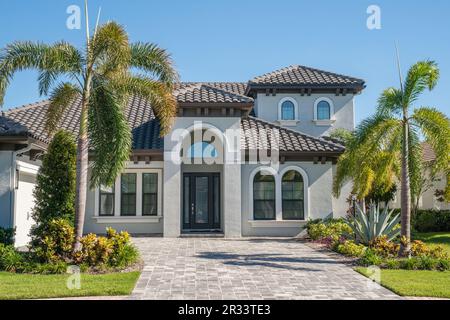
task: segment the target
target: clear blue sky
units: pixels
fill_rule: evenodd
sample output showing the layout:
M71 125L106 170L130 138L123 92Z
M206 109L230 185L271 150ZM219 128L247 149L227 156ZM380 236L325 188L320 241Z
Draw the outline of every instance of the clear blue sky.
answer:
M434 59L440 64L441 78L438 87L430 94L425 94L419 104L437 107L449 116L450 110L450 0L419 1L388 0L317 0L313 1L293 0L201 0L133 1L90 0L91 26L95 21L97 7L102 6L101 21L115 20L124 25L133 41L155 42L172 53L183 81L246 81L255 76L292 64L301 64L362 78L366 80L367 88L357 99L356 117L358 121L373 113L379 93L386 87L399 85L395 63L394 44L397 40L399 44L403 72L414 62L421 59ZM66 28L67 7L72 4L83 5L83 0L14 0L3 4L0 13L0 48L15 40L30 40L52 42L64 39L78 46L82 46L84 39L84 30L70 30ZM37 74L33 72L22 72L16 76L7 92L5 107L9 108L39 100L36 81ZM380 5L382 29L369 31L366 26L367 7L372 4Z

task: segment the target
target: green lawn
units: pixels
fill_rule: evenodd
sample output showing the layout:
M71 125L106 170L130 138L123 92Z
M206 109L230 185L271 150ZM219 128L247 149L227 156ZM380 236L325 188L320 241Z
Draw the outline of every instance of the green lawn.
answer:
M139 276L140 272L118 273L97 275L81 274L80 289L69 290L66 284L70 275L42 275L16 274L4 272L0 272L0 299L32 299L45 298L68 297L93 296L106 296L129 295L132 291Z
M450 232L441 232L439 233L417 233L413 234L413 238L416 240L421 240L428 244L433 245L442 245L450 255Z
M450 298L450 272L405 270L381 270L381 285L402 296L431 297L446 298ZM366 268L358 268L357 271L364 275L365 275Z

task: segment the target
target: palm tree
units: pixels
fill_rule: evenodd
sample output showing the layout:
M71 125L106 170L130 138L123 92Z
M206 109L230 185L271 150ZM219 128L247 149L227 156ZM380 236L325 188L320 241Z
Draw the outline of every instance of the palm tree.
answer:
M413 109L412 106L424 91L433 89L436 85L439 78L439 70L437 64L432 61L420 61L411 67L404 82L400 88L389 88L382 93L379 99L376 114L361 123L348 143L346 152L340 158L334 183L334 192L337 196L345 181L352 179L354 183L354 188L360 197L365 196L375 187L380 187L387 191L395 182L395 177L401 181L401 235L407 239L401 249L401 255L409 255L410 247L410 237L411 195L417 195L421 181L422 163L422 152L420 136L431 145L436 155L436 159L431 169L435 171L446 169L449 163L450 147L450 124L447 116L433 107L421 107Z
M112 21L98 27L98 22L92 37L88 34L90 26L86 25L87 39L85 50L81 51L68 43L63 41L50 45L32 42L15 42L7 46L0 55L0 105L2 105L6 89L15 72L27 69L33 69L39 72L39 91L41 95L49 94L50 103L47 115L46 128L50 134L54 132L65 109L77 98L81 98L81 113L77 146L77 168L75 213L76 243L73 251L80 250L81 246L79 240L83 233L87 186L88 154L89 149L96 155L92 163L91 187L102 185L112 185L116 177L120 173L129 157L131 149L131 131L123 112L130 95L138 95L148 100L161 124L161 135L166 134L170 128L172 119L176 112L176 102L172 94L173 83L179 78L174 69L170 55L155 44L145 43L129 43L128 36L123 27Z

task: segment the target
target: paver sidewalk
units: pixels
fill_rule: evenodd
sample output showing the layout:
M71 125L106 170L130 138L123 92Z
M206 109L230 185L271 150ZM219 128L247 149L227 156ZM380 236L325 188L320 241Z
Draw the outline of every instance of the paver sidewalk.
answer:
M288 239L241 239L237 240L219 239L201 239L181 238L177 239L157 238L137 238L133 240L141 252L145 265L144 269L130 298L135 299L313 299L400 299L397 295L362 276L343 263L327 255L296 241Z

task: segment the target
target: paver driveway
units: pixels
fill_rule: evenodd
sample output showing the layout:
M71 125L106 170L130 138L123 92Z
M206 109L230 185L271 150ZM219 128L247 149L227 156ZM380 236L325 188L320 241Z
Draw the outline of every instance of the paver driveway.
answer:
M399 297L386 289L370 281L344 264L297 241L286 239L242 239L238 240L181 238L177 239L155 238L137 238L133 240L139 249L145 262L145 267L131 297L133 299L337 299L394 299Z

